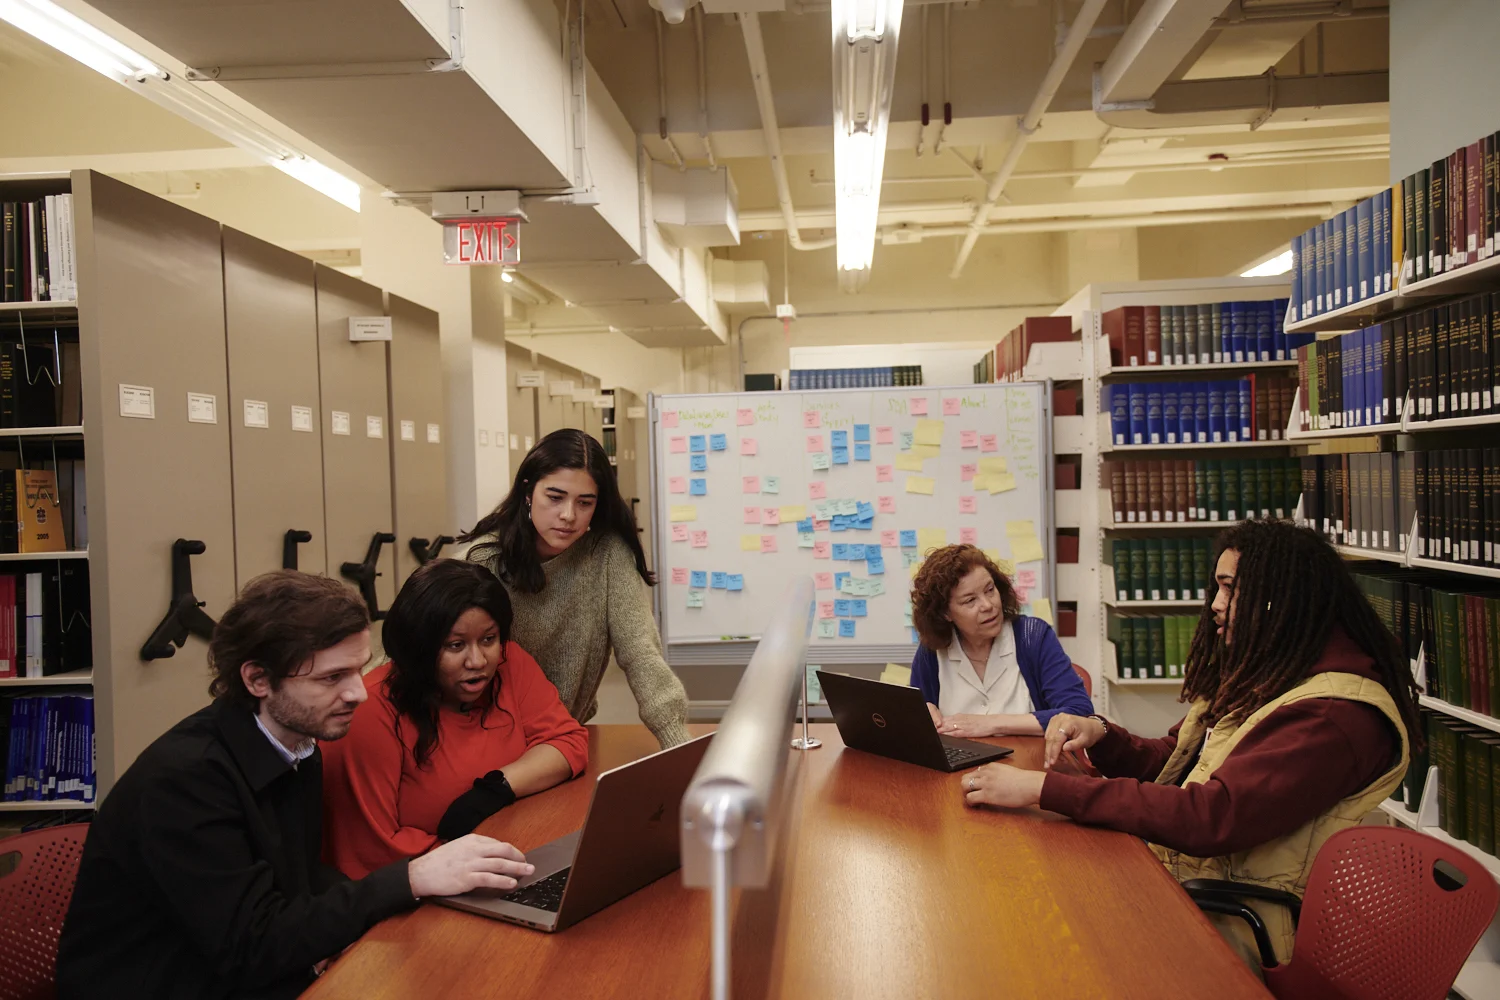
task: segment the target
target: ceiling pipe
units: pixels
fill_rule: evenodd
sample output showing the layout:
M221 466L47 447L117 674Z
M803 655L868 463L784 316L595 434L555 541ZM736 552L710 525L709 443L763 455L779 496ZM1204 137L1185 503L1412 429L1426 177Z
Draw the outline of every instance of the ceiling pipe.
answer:
M796 250L824 249L835 245L835 239L812 241L803 240L798 229L781 142L764 45L757 14L752 12L737 14L742 27L765 142L776 186L778 203L790 244Z
M924 154L927 129L930 123L930 105L928 97L929 76L928 55L928 9L923 7L919 18L920 82L920 125L915 154L920 159Z
M950 273L951 279L959 277L976 242L1032 136L1040 126L1042 119L1068 71L1088 37L1107 0L1086 0L1058 50L1026 114L1018 124L1017 134L1001 165L989 184L984 202L977 206Z
M707 75L706 70L706 54L704 37L703 14L701 4L696 4L692 7L696 40L699 101L699 134L710 168L716 172L718 168L709 132Z
M1150 227L1194 224L1257 221L1304 217L1327 218L1340 207L1325 202L1313 204L1278 206L1234 210L1230 209L1158 213L1110 217L1063 218L986 224L980 235L993 235L1062 232L1081 230ZM901 231L918 233L921 237L953 236L972 232L969 226L917 225L890 227L881 230L881 236Z
M680 171L685 170L685 162L668 130L664 45L664 15L659 15L655 19L657 74L659 109L659 136L665 143L673 159L674 166Z
M951 83L951 17L952 7L944 4L941 54L943 82L942 88L943 108L943 120L939 127L933 150L935 156L943 151L946 128L952 123Z

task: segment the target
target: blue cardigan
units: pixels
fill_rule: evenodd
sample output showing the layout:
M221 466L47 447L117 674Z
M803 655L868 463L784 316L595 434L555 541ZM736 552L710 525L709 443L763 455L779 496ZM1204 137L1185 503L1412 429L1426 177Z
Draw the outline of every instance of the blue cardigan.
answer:
M1033 714L1045 731L1051 717L1061 712L1084 716L1092 714L1095 708L1052 628L1043 620L1029 616L1019 616L1012 622L1018 666L1036 710ZM925 646L919 646L912 662L910 685L921 690L927 702L938 705L940 689L937 654Z

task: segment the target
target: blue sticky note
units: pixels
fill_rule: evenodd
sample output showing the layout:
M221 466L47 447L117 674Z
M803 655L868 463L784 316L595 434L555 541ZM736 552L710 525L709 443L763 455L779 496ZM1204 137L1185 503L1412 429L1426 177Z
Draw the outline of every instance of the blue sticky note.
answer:
M847 546L848 557L847 558L851 560L865 560L865 546L862 544L851 544Z
M849 451L847 447L842 447L834 446L831 450L833 464L837 465L850 464Z
M867 600L861 598L850 601L853 617L867 617Z
M799 533L810 533L814 531L813 518L809 517L797 522L796 528Z
M727 435L723 433L716 433L711 435L710 442L710 448L714 451L725 451L727 448Z
M848 618L839 621L839 636L842 638L854 638L856 634L854 621Z
M706 485L706 480L701 478L694 478L690 480L690 495L699 496L703 496L707 494Z
M872 519L875 514L875 509L873 505L867 502L861 501L857 503L857 512L856 516L861 519Z
M727 576L726 572L714 571L711 576L711 585L712 589L725 589L727 585Z
M917 533L915 529L909 530L901 530L899 538L901 547L906 548L914 548L917 544Z
M836 572L834 575L834 589L842 593L842 580L851 578L852 574L846 571L844 572Z
M857 443L855 446L854 457L856 461L871 461L871 447L869 443Z
M912 448L914 437L914 431L901 431L899 434L899 449L903 451L908 451Z
M834 532L842 532L848 530L849 526L843 515L834 515L830 522L830 530Z
M917 629L913 627L910 631L911 635L911 642L915 645L920 643L920 637Z
M729 591L743 591L743 574L727 574L726 578L727 584L726 589Z
M837 560L846 560L849 558L848 553L848 546L843 543L836 543L832 545L832 559Z
M870 575L883 575L885 572L885 566L883 557L868 558L867 565L867 570Z
M831 433L831 445L835 448L843 447L847 448L849 444L849 436L847 430L833 430Z
M706 452L706 437L703 435L692 435L690 438L690 451L696 453Z
M690 456L690 471L697 472L705 472L707 469L707 458L706 454L694 454Z
M695 570L690 572L690 586L694 588L703 588L708 586L708 572Z
M882 547L878 541L864 544L865 558L868 560L883 558Z
M852 606L853 602L849 599L836 599L834 603L835 605L835 617L848 617L852 615Z
M854 441L859 442L870 442L870 424L854 424Z

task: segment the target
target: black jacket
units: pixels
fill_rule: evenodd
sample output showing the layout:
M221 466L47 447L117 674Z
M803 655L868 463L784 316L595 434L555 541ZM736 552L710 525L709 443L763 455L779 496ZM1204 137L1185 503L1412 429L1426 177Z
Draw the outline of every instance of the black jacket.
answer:
M348 946L374 923L413 905L405 860L388 866L356 882L320 865L322 768L320 751L293 767L276 751L247 709L220 700L184 720L148 747L119 780L100 807L85 844L76 887L60 939L57 973L60 1000L97 997L208 998L297 996L312 980L311 966Z

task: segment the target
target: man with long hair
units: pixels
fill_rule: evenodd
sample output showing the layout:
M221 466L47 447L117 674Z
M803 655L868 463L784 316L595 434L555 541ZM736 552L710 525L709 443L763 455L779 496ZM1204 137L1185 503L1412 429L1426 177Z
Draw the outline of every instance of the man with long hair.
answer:
M1163 739L1142 739L1099 717L1054 716L1046 733L1046 774L990 764L961 778L968 804L1015 807L1032 805L1143 837L1177 879L1210 878L1252 883L1301 895L1317 851L1334 832L1359 822L1393 791L1406 772L1411 744L1420 740L1416 690L1406 658L1358 589L1338 553L1314 532L1283 521L1244 521L1221 534L1212 601L1205 605L1191 646L1182 696L1190 711ZM1246 899L1265 921L1279 959L1290 954L1295 929L1285 906ZM1222 933L1253 963L1256 950L1243 921L1213 916ZM1051 770L1064 756L1086 748L1103 779Z

